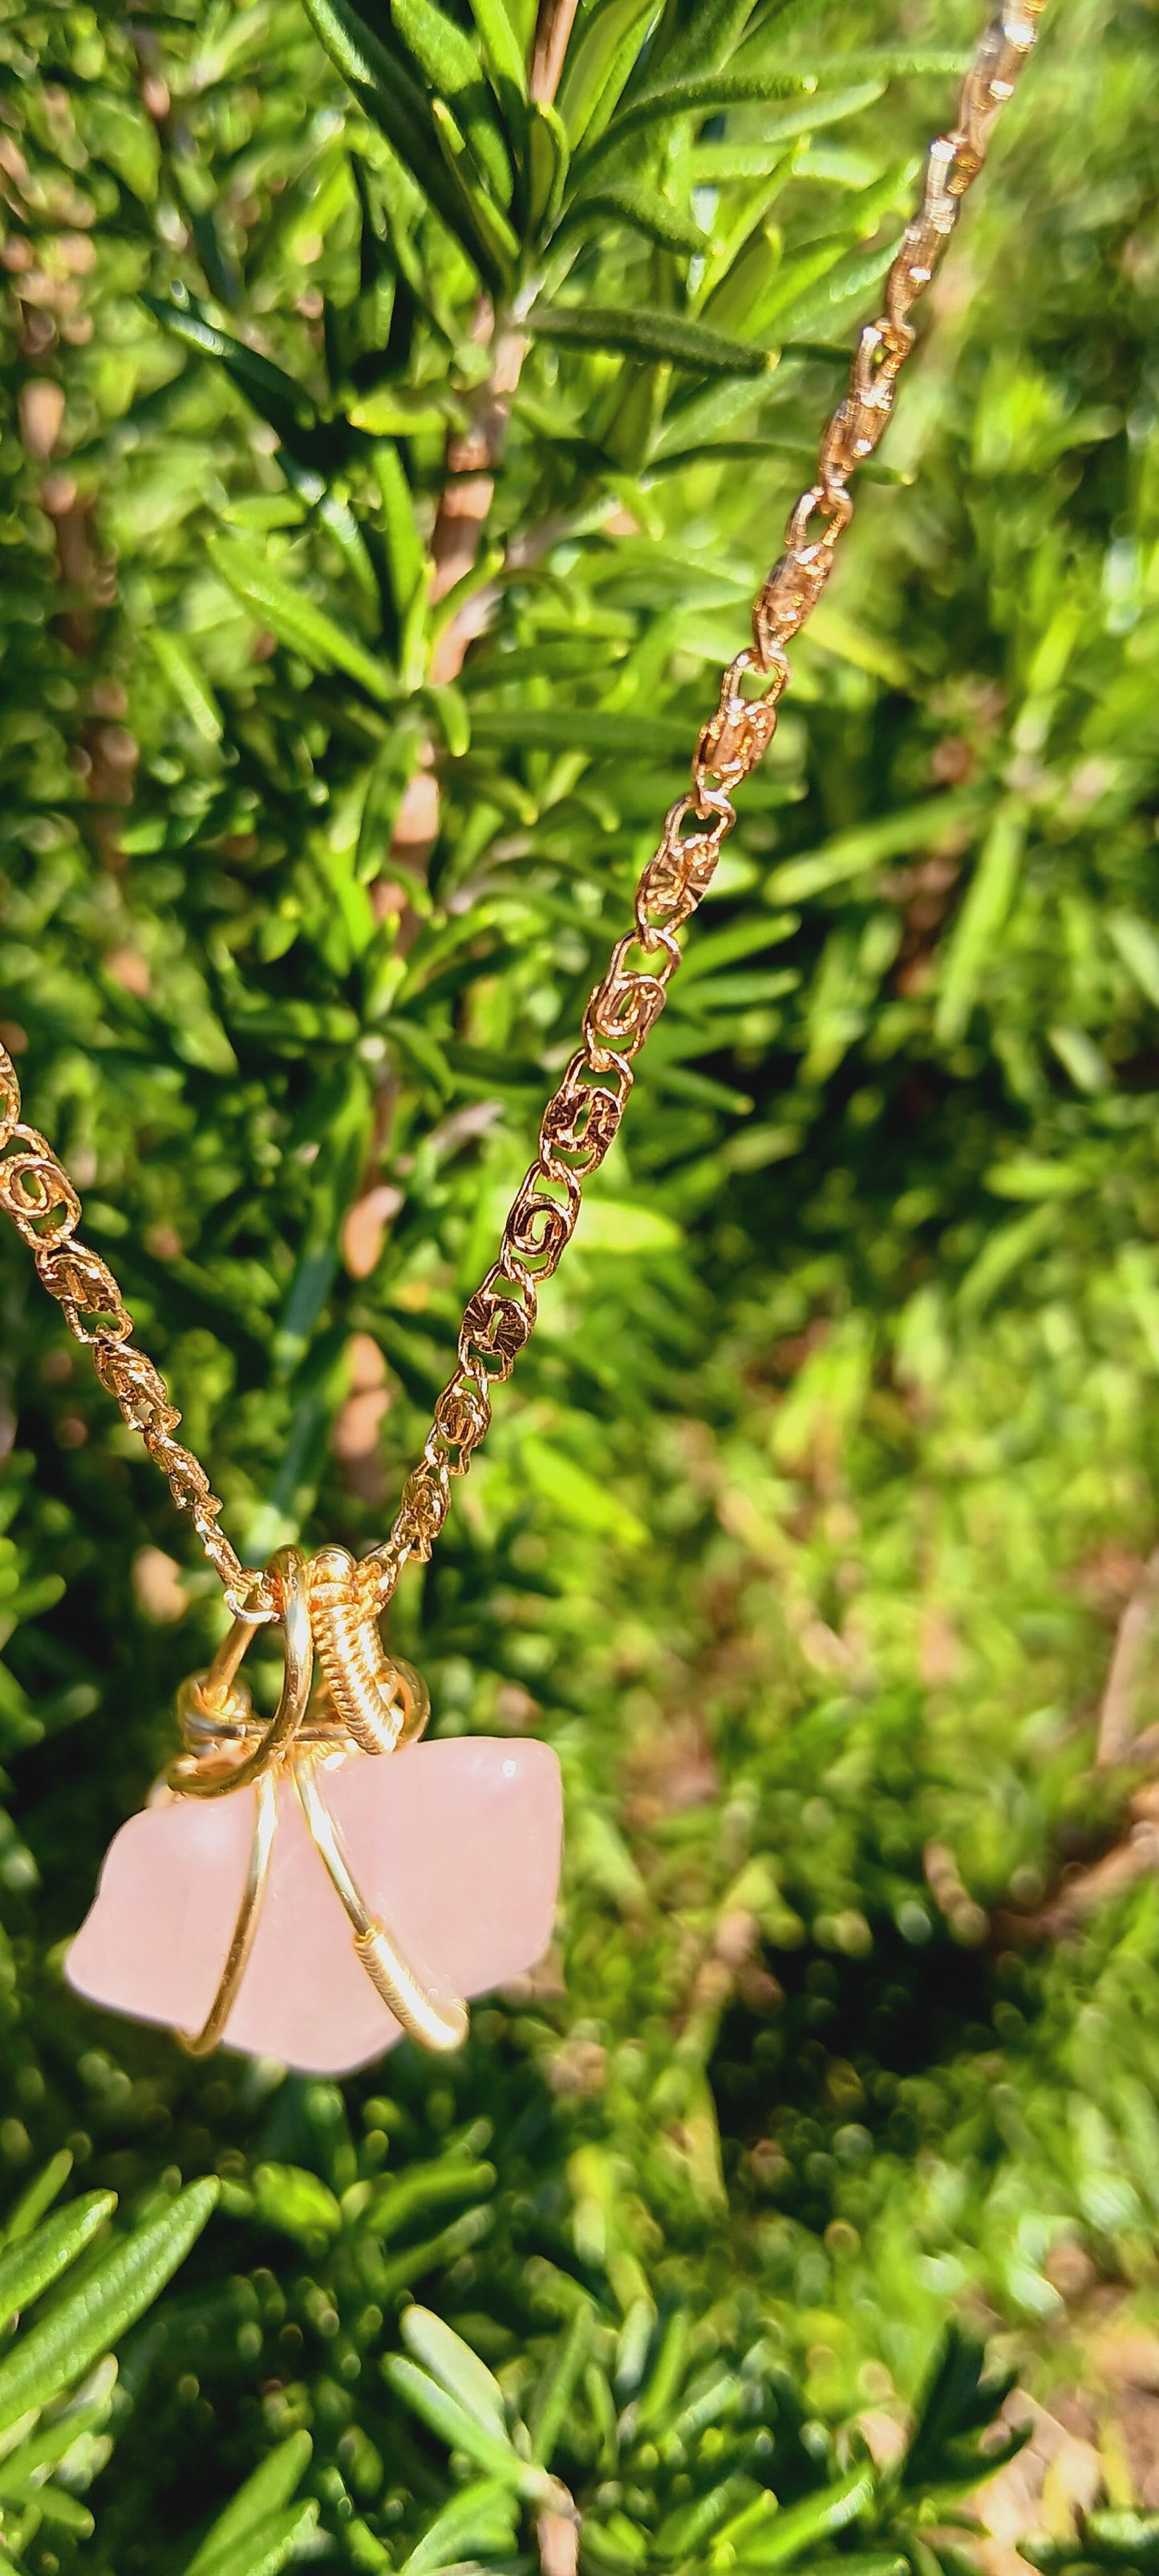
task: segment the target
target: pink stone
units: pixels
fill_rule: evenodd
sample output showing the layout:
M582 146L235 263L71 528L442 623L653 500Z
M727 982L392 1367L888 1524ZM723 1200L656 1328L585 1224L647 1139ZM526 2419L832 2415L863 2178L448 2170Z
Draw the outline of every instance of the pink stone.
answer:
M414 1745L385 1757L341 1756L314 1776L339 1831L359 1890L429 1986L469 1997L503 1984L539 1962L551 1937L560 1861L561 1787L557 1756L539 1741L463 1737ZM76 1990L98 2004L188 2033L199 2031L210 2009L232 1935L247 1869L257 1798L251 1788L212 1802L182 1797L147 1808L121 1828L106 1857L93 1907L67 1955L66 1975ZM404 2034L355 1956L351 1926L309 1835L292 1783L279 1785L277 1832L253 1949L225 2033L227 2045L313 2074L346 2074L375 2060Z

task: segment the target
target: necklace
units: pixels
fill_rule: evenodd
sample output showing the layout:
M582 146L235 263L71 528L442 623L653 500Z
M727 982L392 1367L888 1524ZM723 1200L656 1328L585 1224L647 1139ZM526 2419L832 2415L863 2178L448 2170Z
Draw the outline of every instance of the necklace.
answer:
M736 815L732 796L769 747L790 673L786 648L819 599L853 510L849 477L875 450L891 414L899 372L917 338L909 312L930 280L985 157L992 125L1032 50L1044 0L1009 0L983 35L963 85L956 126L929 148L922 201L888 273L883 316L861 330L848 389L823 433L816 480L791 511L784 550L755 602L751 643L731 661L694 753L690 788L674 802L636 891L634 917L586 1006L581 1044L542 1116L537 1152L507 1216L500 1252L463 1313L456 1362L388 1536L358 1562L342 1547L279 1550L264 1569L246 1569L219 1524L221 1506L198 1459L174 1437L181 1418L156 1367L133 1341L133 1323L109 1266L78 1239L81 1201L46 1139L22 1120L18 1078L0 1047L0 1198L103 1384L164 1474L223 1587L233 1623L207 1671L191 1676L177 1696L182 1749L144 1811L124 1825L107 1855L94 1904L68 1955L69 1981L94 2002L173 2027L194 2054L226 2042L311 2073L348 2073L407 2035L437 2051L459 2046L469 2025L464 1995L483 1993L535 1965L550 1939L559 1872L562 1803L558 1759L545 1744L478 1737L420 1743L430 1707L420 1676L386 1650L378 1626L407 1561L428 1559L449 1510L452 1478L465 1474L490 1421L493 1387L508 1378L536 1320L538 1284L554 1274L577 1221L584 1179L600 1165L619 1127L641 1050L682 956L677 935L701 903ZM247 1647L265 1625L281 1628L285 1671L274 1717L259 1717L240 1673Z

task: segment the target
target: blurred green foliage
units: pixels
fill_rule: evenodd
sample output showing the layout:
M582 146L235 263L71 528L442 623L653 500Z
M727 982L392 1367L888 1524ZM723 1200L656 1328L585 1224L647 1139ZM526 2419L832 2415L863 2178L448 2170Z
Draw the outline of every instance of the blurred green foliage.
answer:
M1139 1873L1061 1940L1042 1931L1066 1870L1128 1845L1141 1766L1096 1767L1093 1725L1116 1621L1154 1539L1159 1356L1157 761L1159 757L1158 67L1154 10L1074 0L1046 33L966 215L834 585L794 657L793 691L542 1319L430 1569L405 1577L392 1634L429 1676L440 1730L542 1728L565 1763L570 1833L560 1948L537 1979L481 2008L462 2060L434 2068L405 2050L341 2090L226 2057L204 2066L69 1997L59 1967L110 1835L167 1756L172 1690L219 1634L220 1602L13 1241L0 1243L5 1938L2 2154L14 2179L63 2154L146 2227L182 2176L219 2175L222 2206L175 2287L125 2339L94 2537L38 2496L26 2567L248 2576L318 2552L355 2569L519 2561L518 2482L416 2404L399 2320L416 2291L495 2382L507 2457L563 2465L596 2570L792 2552L858 2576L953 2565L939 2452L826 2533L821 2497L863 2476L857 2410L912 2401L949 2309L996 2329L1039 2388L1083 2369L1076 2279L1151 2314L1159 2178L1156 1888ZM557 1071L798 489L975 29L974 11L580 0L553 106L525 95L536 30L522 0L227 3L127 10L45 4L0 14L6 323L0 439L0 1002L33 1117L63 1154L243 1545L382 1535ZM480 543L446 591L448 464L491 430L488 375L507 320L529 339ZM1050 2562L1147 2565L1154 2542L1114 2491ZM941 2440L973 2439L994 2404L958 2342Z

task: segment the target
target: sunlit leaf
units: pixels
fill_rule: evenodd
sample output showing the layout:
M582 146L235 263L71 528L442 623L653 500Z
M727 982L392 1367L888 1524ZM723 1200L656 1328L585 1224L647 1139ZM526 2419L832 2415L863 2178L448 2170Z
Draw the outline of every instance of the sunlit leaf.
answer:
M476 2480L458 2494L432 2519L417 2546L404 2561L405 2576L433 2576L433 2571L457 2566L477 2554L511 2555L515 2548L518 2508L510 2489L498 2480Z
M510 204L512 181L511 169L473 47L461 28L431 0L393 0L390 24L415 61L427 85L453 106L481 173L502 204Z
M528 160L528 229L533 238L549 232L557 217L563 198L569 167L568 138L561 119L552 105L534 100L529 111L527 138Z
M615 107L630 69L634 66L642 37L659 16L657 0L605 0L605 6L590 20L568 49L558 100L559 110L572 148L578 147L594 122L598 130Z
M0 2431L75 2384L155 2298L204 2228L219 2195L216 2180L203 2180L187 2187L166 2209L102 2255L78 2288L64 2292L44 2319L30 2328L0 2363Z
M215 2522L184 2571L184 2576L263 2576L284 2564L291 2554L290 2535L295 2544L313 2527L317 2508L308 2507L291 2516L283 2513L309 2464L312 2452L311 2436L302 2430L289 2436L257 2468ZM273 2554L284 2546L284 2556Z
M506 2440L506 2420L502 2392L497 2381L471 2348L436 2315L416 2304L405 2310L401 2326L406 2345L444 2389L464 2407L482 2428Z
M358 642L356 637L279 574L269 569L260 555L237 538L209 539L206 552L214 569L248 609L274 632L280 642L300 654L317 670L343 669L379 701L388 702L396 695L396 684L387 668Z
M633 138L651 126L685 116L706 117L734 107L792 95L809 86L808 77L785 69L692 74L642 91L620 110L600 137L590 145L577 164L577 183L586 184L593 169L606 167L610 157L625 149Z
M116 2206L114 2194L90 2192L53 2217L42 2222L31 2234L22 2235L0 2255L0 2327L10 2322L17 2313L27 2308L78 2255L99 2231Z
M529 318L530 329L538 335L562 343L606 349L651 362L663 360L699 374L756 376L768 365L763 352L749 348L690 319L663 312L614 307L536 305Z
M567 225L597 218L601 212L612 214L661 246L684 254L704 249L705 233L692 217L685 214L655 189L626 180L601 187L597 183L590 192L573 197L566 218Z
M522 2461L505 2436L491 2430L425 2372L404 2357L391 2355L383 2363L385 2375L396 2395L437 2435L451 2447L462 2451L493 2476L522 2493L538 2496L544 2489L544 2474Z
M319 38L371 120L381 129L412 176L450 229L489 279L501 284L503 275L495 270L491 242L500 229L496 209L485 232L480 225L481 198L464 181L443 139L458 132L444 105L441 129L420 88L408 76L401 57L391 53L349 0L303 0Z
M509 102L512 93L520 100L526 99L526 74L523 54L504 0L470 0L471 11L478 31L485 61L498 95L510 112Z

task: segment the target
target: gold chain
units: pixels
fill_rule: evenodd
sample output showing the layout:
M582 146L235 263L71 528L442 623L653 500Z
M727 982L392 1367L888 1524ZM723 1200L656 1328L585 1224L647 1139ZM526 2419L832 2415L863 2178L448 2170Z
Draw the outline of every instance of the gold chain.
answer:
M804 624L830 575L837 541L853 515L848 477L875 450L891 414L898 375L917 338L908 313L933 276L967 190L983 165L994 118L1012 91L1033 45L1044 0L1012 0L986 28L963 84L956 127L929 148L922 205L906 230L888 275L884 315L861 331L848 390L821 438L817 482L802 495L789 518L784 551L754 604L753 643L736 657L723 675L717 710L702 730L693 760L691 788L668 811L659 848L638 880L633 928L616 942L605 977L589 997L581 1044L543 1115L538 1148L506 1220L499 1256L468 1303L460 1332L457 1369L439 1397L421 1459L408 1479L390 1536L364 1560L367 1596L379 1610L388 1603L406 1561L427 1558L449 1510L451 1477L464 1474L491 1418L491 1386L507 1378L535 1323L538 1284L552 1276L577 1222L583 1180L600 1165L615 1135L633 1082L633 1062L661 1010L682 954L675 935L700 905L736 816L731 796L768 749L790 673L785 646Z
M535 1324L538 1285L554 1274L577 1221L583 1180L602 1163L618 1127L634 1079L633 1062L658 1016L682 953L675 935L700 905L736 816L732 796L769 747L790 673L785 646L804 624L830 575L837 541L853 516L849 476L876 448L892 411L897 378L916 338L909 311L928 285L957 221L963 197L983 166L994 118L1011 93L1033 46L1044 0L1011 0L988 25L964 80L955 128L929 148L922 201L888 273L884 315L861 331L848 388L821 440L817 482L802 495L789 518L785 547L754 605L751 643L723 675L717 709L702 730L692 764L692 786L668 811L660 844L637 885L633 927L616 942L607 971L587 1003L580 1046L543 1114L537 1151L508 1214L499 1255L464 1310L455 1372L439 1397L420 1461L409 1476L390 1536L355 1569L363 1612L383 1610L407 1561L428 1558L449 1510L451 1477L465 1474L491 1419L491 1388L508 1377ZM91 1348L98 1376L169 1481L174 1502L189 1514L236 1618L279 1616L281 1589L262 1574L245 1568L217 1523L221 1507L197 1458L172 1437L180 1417L154 1364L131 1343L133 1324L108 1265L75 1239L82 1209L75 1188L43 1137L21 1122L19 1085L10 1059L0 1050L0 1201L33 1251L41 1282L60 1303L71 1332Z
M154 1363L132 1343L133 1323L113 1274L101 1258L75 1238L82 1212L78 1192L44 1137L21 1120L21 1090L9 1056L0 1050L0 1201L32 1251L42 1285L59 1301L70 1331L91 1350L98 1378L117 1403L126 1424L140 1433L150 1456L167 1477L175 1504L189 1513L206 1556L221 1579L235 1617L249 1604L253 1616L255 1589L264 1594L263 1577L245 1569L217 1522L221 1506L198 1459L172 1436L181 1418ZM273 1596L260 1602L260 1615L272 1616Z

